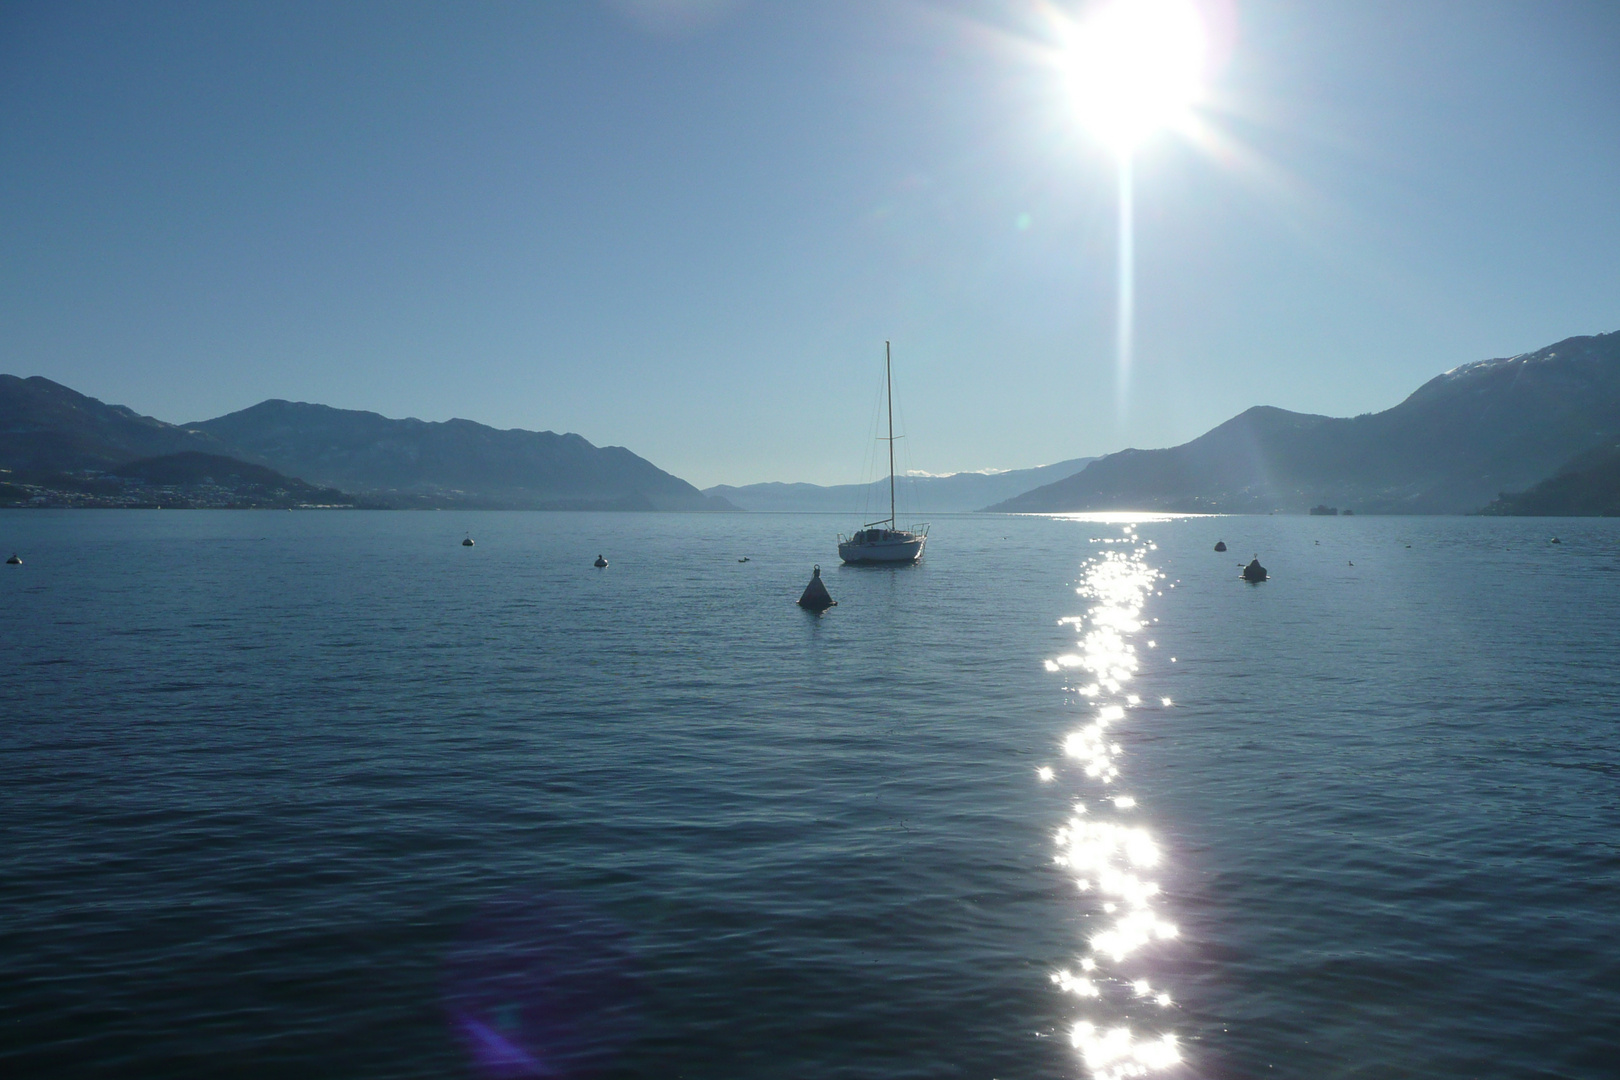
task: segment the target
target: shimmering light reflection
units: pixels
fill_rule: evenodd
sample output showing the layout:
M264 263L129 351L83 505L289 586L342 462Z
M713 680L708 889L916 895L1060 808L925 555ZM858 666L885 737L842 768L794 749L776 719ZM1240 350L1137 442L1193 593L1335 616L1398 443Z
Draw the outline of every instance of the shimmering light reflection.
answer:
M1070 1035L1089 1072L1099 1080L1148 1075L1182 1061L1175 1034L1162 1029L1173 996L1153 983L1145 969L1155 950L1178 936L1178 928L1155 908L1161 891L1154 875L1164 856L1153 833L1137 817L1137 798L1116 791L1121 777L1121 745L1110 734L1143 699L1125 689L1139 671L1136 649L1129 639L1144 629L1143 606L1163 576L1144 561L1152 546L1141 541L1127 523L1123 540L1131 550L1106 549L1088 564L1077 594L1093 602L1085 614L1060 621L1076 631L1078 649L1046 660L1047 671L1075 677L1069 687L1088 711L1083 724L1063 737L1062 749L1071 767L1050 773L1090 789L1100 813L1089 813L1085 802L1076 802L1068 819L1056 830L1054 862L1070 873L1096 924L1074 966L1051 973L1053 985L1084 1003Z
M1084 1020L1073 1028L1071 1040L1082 1052L1086 1064L1097 1076L1118 1077L1140 1076L1181 1062L1175 1035L1166 1034L1154 1040L1134 1038L1128 1026L1103 1030Z

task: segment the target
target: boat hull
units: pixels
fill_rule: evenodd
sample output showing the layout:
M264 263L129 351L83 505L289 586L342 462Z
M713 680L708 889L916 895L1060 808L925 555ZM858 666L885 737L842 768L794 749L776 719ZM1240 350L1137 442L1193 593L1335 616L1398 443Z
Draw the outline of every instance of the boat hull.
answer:
M885 540L859 543L848 541L838 544L839 557L846 564L891 564L916 562L921 558L927 537L919 536L908 540Z

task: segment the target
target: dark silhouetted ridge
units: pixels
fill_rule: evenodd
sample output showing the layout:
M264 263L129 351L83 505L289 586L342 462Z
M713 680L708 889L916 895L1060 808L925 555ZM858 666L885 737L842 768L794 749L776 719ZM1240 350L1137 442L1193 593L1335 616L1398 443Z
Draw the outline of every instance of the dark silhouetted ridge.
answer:
M1159 450L1127 450L1099 459L1077 475L990 507L1005 512L1068 512L1124 509L1187 512L1305 512L1317 503L1375 513L1465 513L1477 510L1501 492L1522 490L1546 478L1577 455L1620 437L1620 333L1570 338L1536 352L1464 365L1434 378L1390 410L1348 419L1302 414L1264 406L1252 408L1187 444Z
M242 457L317 483L364 494L397 505L446 505L522 509L641 509L674 510L734 509L621 447L597 447L577 434L497 429L460 418L442 422L385 418L380 414L272 399L238 412L187 426L232 447Z
M478 508L647 510L734 509L621 447L597 447L578 435L497 429L461 419L435 423L275 399L213 420L187 425L173 425L86 396L44 378L0 375L0 483L7 485L3 501L13 504L131 505L133 483L166 488L202 485L202 477L234 476L244 499L279 490L294 501L339 504L357 501L342 492L359 493L366 505L410 507L460 506ZM211 482L206 502L187 505L220 505L231 485Z
M44 473L103 470L135 459L192 450L216 453L229 452L213 436L187 431L181 427L138 414L124 406L110 405L44 378L0 375L0 467Z

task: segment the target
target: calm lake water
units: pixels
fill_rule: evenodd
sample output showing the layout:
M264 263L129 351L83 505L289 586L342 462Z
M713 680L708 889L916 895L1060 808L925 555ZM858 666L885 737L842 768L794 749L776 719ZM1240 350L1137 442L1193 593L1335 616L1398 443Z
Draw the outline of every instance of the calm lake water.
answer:
M1110 521L965 516L937 518L924 563L896 571L836 567L833 518L791 515L17 511L0 514L0 547L26 560L0 576L0 1074L19 1077L1116 1077L1615 1077L1620 1055L1620 522L1401 518L1216 518ZM839 606L817 619L793 605L817 561ZM1256 552L1273 579L1245 586L1236 567Z

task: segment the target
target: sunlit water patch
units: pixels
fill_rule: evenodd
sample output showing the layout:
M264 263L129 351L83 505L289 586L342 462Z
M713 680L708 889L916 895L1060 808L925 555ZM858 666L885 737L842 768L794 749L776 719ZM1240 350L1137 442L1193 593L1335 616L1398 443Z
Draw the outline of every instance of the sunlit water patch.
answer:
M1071 784L1076 799L1067 820L1056 830L1054 861L1070 875L1094 929L1080 941L1073 963L1050 974L1053 985L1075 1002L1070 1038L1090 1074L1100 1080L1149 1075L1181 1062L1182 1056L1174 1023L1174 995L1153 976L1154 961L1178 938L1177 926L1164 910L1156 875L1164 860L1161 844L1144 821L1136 799L1124 790L1120 745L1111 730L1143 703L1132 685L1139 669L1136 639L1145 632L1144 607L1165 576L1148 561L1154 546L1141 541L1129 523L1120 538L1098 538L1099 553L1086 564L1077 594L1091 605L1082 613L1061 620L1076 632L1076 648L1046 661L1047 670L1063 675L1085 720L1063 738L1061 764L1038 769L1041 781ZM1158 698L1160 707L1169 707L1169 698Z

